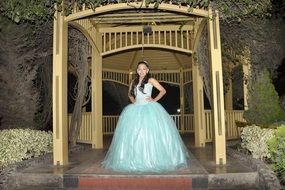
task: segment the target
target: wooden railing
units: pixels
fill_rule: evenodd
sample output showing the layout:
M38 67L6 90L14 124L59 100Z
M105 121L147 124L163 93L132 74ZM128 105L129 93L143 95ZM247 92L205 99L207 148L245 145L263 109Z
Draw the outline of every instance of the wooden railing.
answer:
M226 138L227 140L232 139L236 139L240 137L240 132L235 123L235 121L245 121L243 118L244 111L242 110L225 110L225 124ZM211 110L205 110L205 117L206 135L206 142L212 142L213 140L213 128Z
M193 29L193 25L184 25L181 29L181 25L169 25L165 26L152 26L152 34L144 34L141 26L136 26L125 28L103 28L99 30L102 34L102 55L105 55L128 49L132 47L141 47L142 45L145 47L152 47L154 46L162 48L167 48L188 53L192 52L193 40L193 36L194 32Z
M213 134L212 127L212 119L211 110L206 110L204 111L205 115L205 121L206 137L206 142L212 142L212 135L213 137L212 132Z
M244 111L242 110L225 110L225 115L226 135L227 139L237 139L235 138L240 137L240 128L237 127L235 123L235 121L241 121L245 122L245 121L243 117Z
M169 84L180 85L180 82L184 83L182 84L184 85L188 83L192 82L192 70L190 69L184 69L181 73L180 70L176 70L156 71L152 71L151 75L157 80L160 82L164 82ZM130 82L134 79L135 75L135 71L130 71L128 72L120 70L104 69L103 70L102 75L102 79L105 81L110 81L122 84L128 86L129 86ZM182 73L182 77L180 76Z
M244 111L240 110L226 110L225 113L226 139L234 139L239 138L240 132L236 126L235 121L244 121L243 116ZM184 114L184 126L181 125L181 116L177 114L171 116L175 123L177 128L180 133L191 133L195 132L194 127L194 114ZM82 125L80 131L79 137L78 138L78 142L87 143L91 143L91 112L86 112L82 114ZM105 135L114 133L116 125L118 121L119 117L118 115L104 115L103 118L103 134ZM211 110L205 110L205 120L206 138L206 142L212 142L213 138L213 135ZM71 120L71 115L69 115L69 123Z

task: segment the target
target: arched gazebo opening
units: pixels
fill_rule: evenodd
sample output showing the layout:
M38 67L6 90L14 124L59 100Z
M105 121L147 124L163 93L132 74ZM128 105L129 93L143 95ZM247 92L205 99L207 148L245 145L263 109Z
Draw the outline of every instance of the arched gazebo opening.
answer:
M84 7L80 10L75 6L71 15L65 16L59 12L55 13L54 26L54 48L53 71L53 121L54 143L54 165L68 165L68 125L67 102L67 35L68 25L75 27L83 33L90 42L91 48L92 103L90 117L86 125L82 125L79 140L89 141L95 149L103 148L103 133L107 133L116 118L105 118L102 113L102 80L109 80L115 81L125 85L129 85L136 67L136 63L144 57L150 64L152 74L157 80L178 85L180 90L180 114L174 118L180 131L195 131L195 146L204 147L206 142L213 141L215 164L226 164L225 120L221 54L218 12L214 11L210 8L206 9L190 9L186 6L161 3L158 8L151 4L146 6L144 2L131 2L106 5L99 7L94 10ZM204 111L203 81L199 68L199 61L196 56L198 45L202 30L208 26L208 42L211 83L211 111ZM185 113L185 105L184 86L190 83L193 87L193 114ZM145 32L143 26L151 26L152 32Z

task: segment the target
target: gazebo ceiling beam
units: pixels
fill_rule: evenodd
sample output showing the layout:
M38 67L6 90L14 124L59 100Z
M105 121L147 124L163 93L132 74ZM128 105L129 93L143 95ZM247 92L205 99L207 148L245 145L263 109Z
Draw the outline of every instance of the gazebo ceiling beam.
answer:
M135 51L134 50L133 55L128 67L129 69L133 69L132 68L134 64L134 60L135 62L138 52L139 51Z
M190 21L189 18L170 18L152 19L154 18L147 19L145 18L140 20L130 19L124 19L120 18L116 19L104 19L106 18L101 19L97 18L98 19L91 19L94 21L98 24L139 24L146 23L144 24L154 23L155 26L158 23L167 23L184 22L188 22Z
M194 23L195 19L194 17L184 16L186 15L180 15L169 13L123 13L121 14L106 14L104 15L91 18L90 19L98 24L110 24L125 23L123 24L129 23L133 24L138 23L150 23L155 25L161 23L182 22L189 22L189 21Z
M184 67L182 65L182 64L181 60L179 58L176 53L173 53L174 56L180 68Z

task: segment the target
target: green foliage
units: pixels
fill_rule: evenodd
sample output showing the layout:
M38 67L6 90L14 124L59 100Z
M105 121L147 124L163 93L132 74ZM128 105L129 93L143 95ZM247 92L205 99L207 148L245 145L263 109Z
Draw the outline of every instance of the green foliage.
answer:
M224 17L222 18L226 19L237 18L241 19L244 17L250 16L267 17L271 16L272 5L272 1L270 0L258 0L260 1L252 0L215 0L215 2L218 6L218 10L223 13Z
M13 129L11 130L4 130L0 131L0 169L8 165L27 159L34 157L37 157L44 154L52 151L52 132L46 132L37 130L25 129Z
M84 6L92 8L94 10L98 7L102 5L120 3L133 2L137 2L133 0L66 0L63 6L61 4L62 0L0 0L0 13L6 17L11 19L17 23L22 21L26 21L39 24L47 21L53 18L54 12L54 5L56 5L58 11L63 11L67 15L71 13L71 10L75 3L77 4L80 10ZM213 3L213 7L217 7L220 12L222 12L224 19L233 18L240 18L251 15L262 17L269 16L272 5L271 0L263 0L259 1L253 0L217 0L213 1L205 0L176 0L171 2L174 4L183 5L189 6L189 11L191 11L195 8L207 8L211 2L212 5ZM161 2L169 3L169 0L146 0L145 3L147 7L151 4L154 4L154 7L157 8Z
M280 174L282 180L285 182L285 125L282 125L276 129L274 137L270 140L268 141L269 151L271 155L271 159L273 163L272 166L273 166L273 170Z
M254 125L243 128L241 135L242 142L241 144L242 148L244 148L246 149L252 154L253 158L260 159L270 158L271 156L269 150L268 151L267 141L271 139L274 135L274 129L270 129L262 128Z
M285 113L283 109L281 108L278 95L270 78L270 74L267 70L263 70L265 71L260 72L259 76L254 80L252 80L252 86L250 90L249 91L249 95L248 104L249 108L244 114L244 118L248 121L246 122L262 125L266 125L284 120L285 120Z
M0 13L4 16L9 18L15 22L18 23L22 21L27 21L33 23L43 23L51 19L53 16L55 10L54 7L55 4L59 4L61 2L58 0L48 0L50 1L42 0L1 0L0 3Z

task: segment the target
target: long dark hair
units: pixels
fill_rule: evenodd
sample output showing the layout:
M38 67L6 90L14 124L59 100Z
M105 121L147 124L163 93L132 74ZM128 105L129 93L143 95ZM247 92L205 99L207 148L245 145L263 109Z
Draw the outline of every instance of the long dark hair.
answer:
M136 97L136 94L135 89L139 82L139 74L136 72L135 78L132 83L130 94L134 97ZM151 77L149 71L143 79L139 88L140 91L144 94L145 94L144 91L145 84L147 84L150 77ZM144 64L149 70L149 66L147 62L145 61L140 61L139 63L138 61L137 67L137 69L139 65Z

